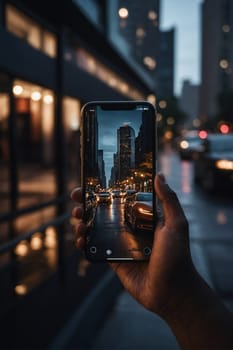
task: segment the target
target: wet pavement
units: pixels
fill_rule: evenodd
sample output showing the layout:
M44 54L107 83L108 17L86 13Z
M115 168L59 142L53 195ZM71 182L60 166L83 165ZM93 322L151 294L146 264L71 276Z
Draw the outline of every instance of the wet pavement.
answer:
M165 322L156 315L146 310L140 305L128 294L124 292L120 296L110 317L107 321L104 327L97 336L94 343L91 348L93 350L119 350L123 349L136 350L150 350L154 349L165 350L172 349L170 350L180 349L173 334Z

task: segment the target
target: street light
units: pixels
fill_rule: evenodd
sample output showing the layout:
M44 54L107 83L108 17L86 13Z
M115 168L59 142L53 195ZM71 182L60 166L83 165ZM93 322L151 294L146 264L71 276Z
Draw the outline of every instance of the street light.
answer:
M229 67L229 63L227 59L221 59L219 62L219 66L223 69L227 69Z
M127 8L120 8L118 12L119 17L123 19L126 19L128 16L129 15L128 10Z
M167 106L167 102L165 100L161 100L160 102L159 100L159 106L161 109L165 109Z

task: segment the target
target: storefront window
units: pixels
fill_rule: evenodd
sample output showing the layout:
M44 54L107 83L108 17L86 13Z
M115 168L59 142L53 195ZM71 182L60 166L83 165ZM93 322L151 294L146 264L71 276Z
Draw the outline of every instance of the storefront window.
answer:
M51 91L24 81L14 80L13 91L15 99L15 113L17 133L17 148L19 189L18 208L27 207L34 204L44 202L55 197L56 193L56 183L54 169L54 96ZM30 222L33 228L37 223L41 225L41 221L49 217L53 214L53 209L48 209L34 215L33 220L28 220L27 216L17 220L17 229L21 231L30 229Z
M56 57L56 40L54 35L48 31L44 30L43 33L43 40L42 51L48 55L49 56L53 58L54 57Z
M18 79L13 82L0 72L0 204L0 214L14 214L15 210L26 209L38 204L45 203L51 199L55 199L57 193L55 171L54 129L55 111L55 96L51 90ZM54 224L45 229L39 230L28 241L24 240L18 243L14 250L19 267L17 284L15 288L15 293L21 295L27 294L33 288L50 275L57 268L58 250L57 230ZM57 217L56 204L15 217L12 223L0 221L0 244L14 237L19 236L44 224ZM68 100L66 104L66 119L67 125L66 129L68 140L70 127L77 130L77 122L79 114L79 104ZM14 153L15 169L17 184L15 192L14 208L11 205L11 187L10 164L12 153ZM9 252L0 256L0 266L10 261L11 257ZM12 151L8 145L14 144ZM15 132L9 134L9 130Z
M6 26L9 31L24 40L33 47L42 51L49 56L53 58L56 56L56 40L55 35L44 29L30 18L17 9L13 6L8 4L6 8Z
M10 84L8 78L5 74L0 73L0 170L0 201L1 213L8 211L10 206L9 199L9 153L8 132L8 120L10 112L10 108L9 93Z
M8 134L9 136L9 130L8 123L9 125L10 105L10 100L9 96L10 88L10 80L6 74L0 73L0 214L6 214L10 209L10 183L9 179L10 177L9 168L10 156ZM4 241L7 237L8 231L8 223L4 222L0 222L0 242Z

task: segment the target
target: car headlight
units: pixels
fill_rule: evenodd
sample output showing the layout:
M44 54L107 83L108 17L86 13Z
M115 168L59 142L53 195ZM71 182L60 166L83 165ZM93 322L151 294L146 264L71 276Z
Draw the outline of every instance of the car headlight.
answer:
M149 210L142 208L138 208L138 210L141 214L151 216L154 214Z
M215 164L218 169L229 170L233 170L233 161L225 160L217 160Z
M185 140L184 140L180 142L180 147L183 149L188 149L189 145L189 142Z

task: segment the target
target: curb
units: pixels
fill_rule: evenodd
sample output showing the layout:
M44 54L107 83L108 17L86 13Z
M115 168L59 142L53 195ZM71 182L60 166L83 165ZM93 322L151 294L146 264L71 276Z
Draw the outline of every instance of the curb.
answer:
M55 338L48 348L48 350L66 350L70 349L83 350L89 348L95 335L97 329L102 321L105 317L117 296L123 288L118 279L113 271L108 271L94 289L88 295L82 304L74 313L72 317Z

